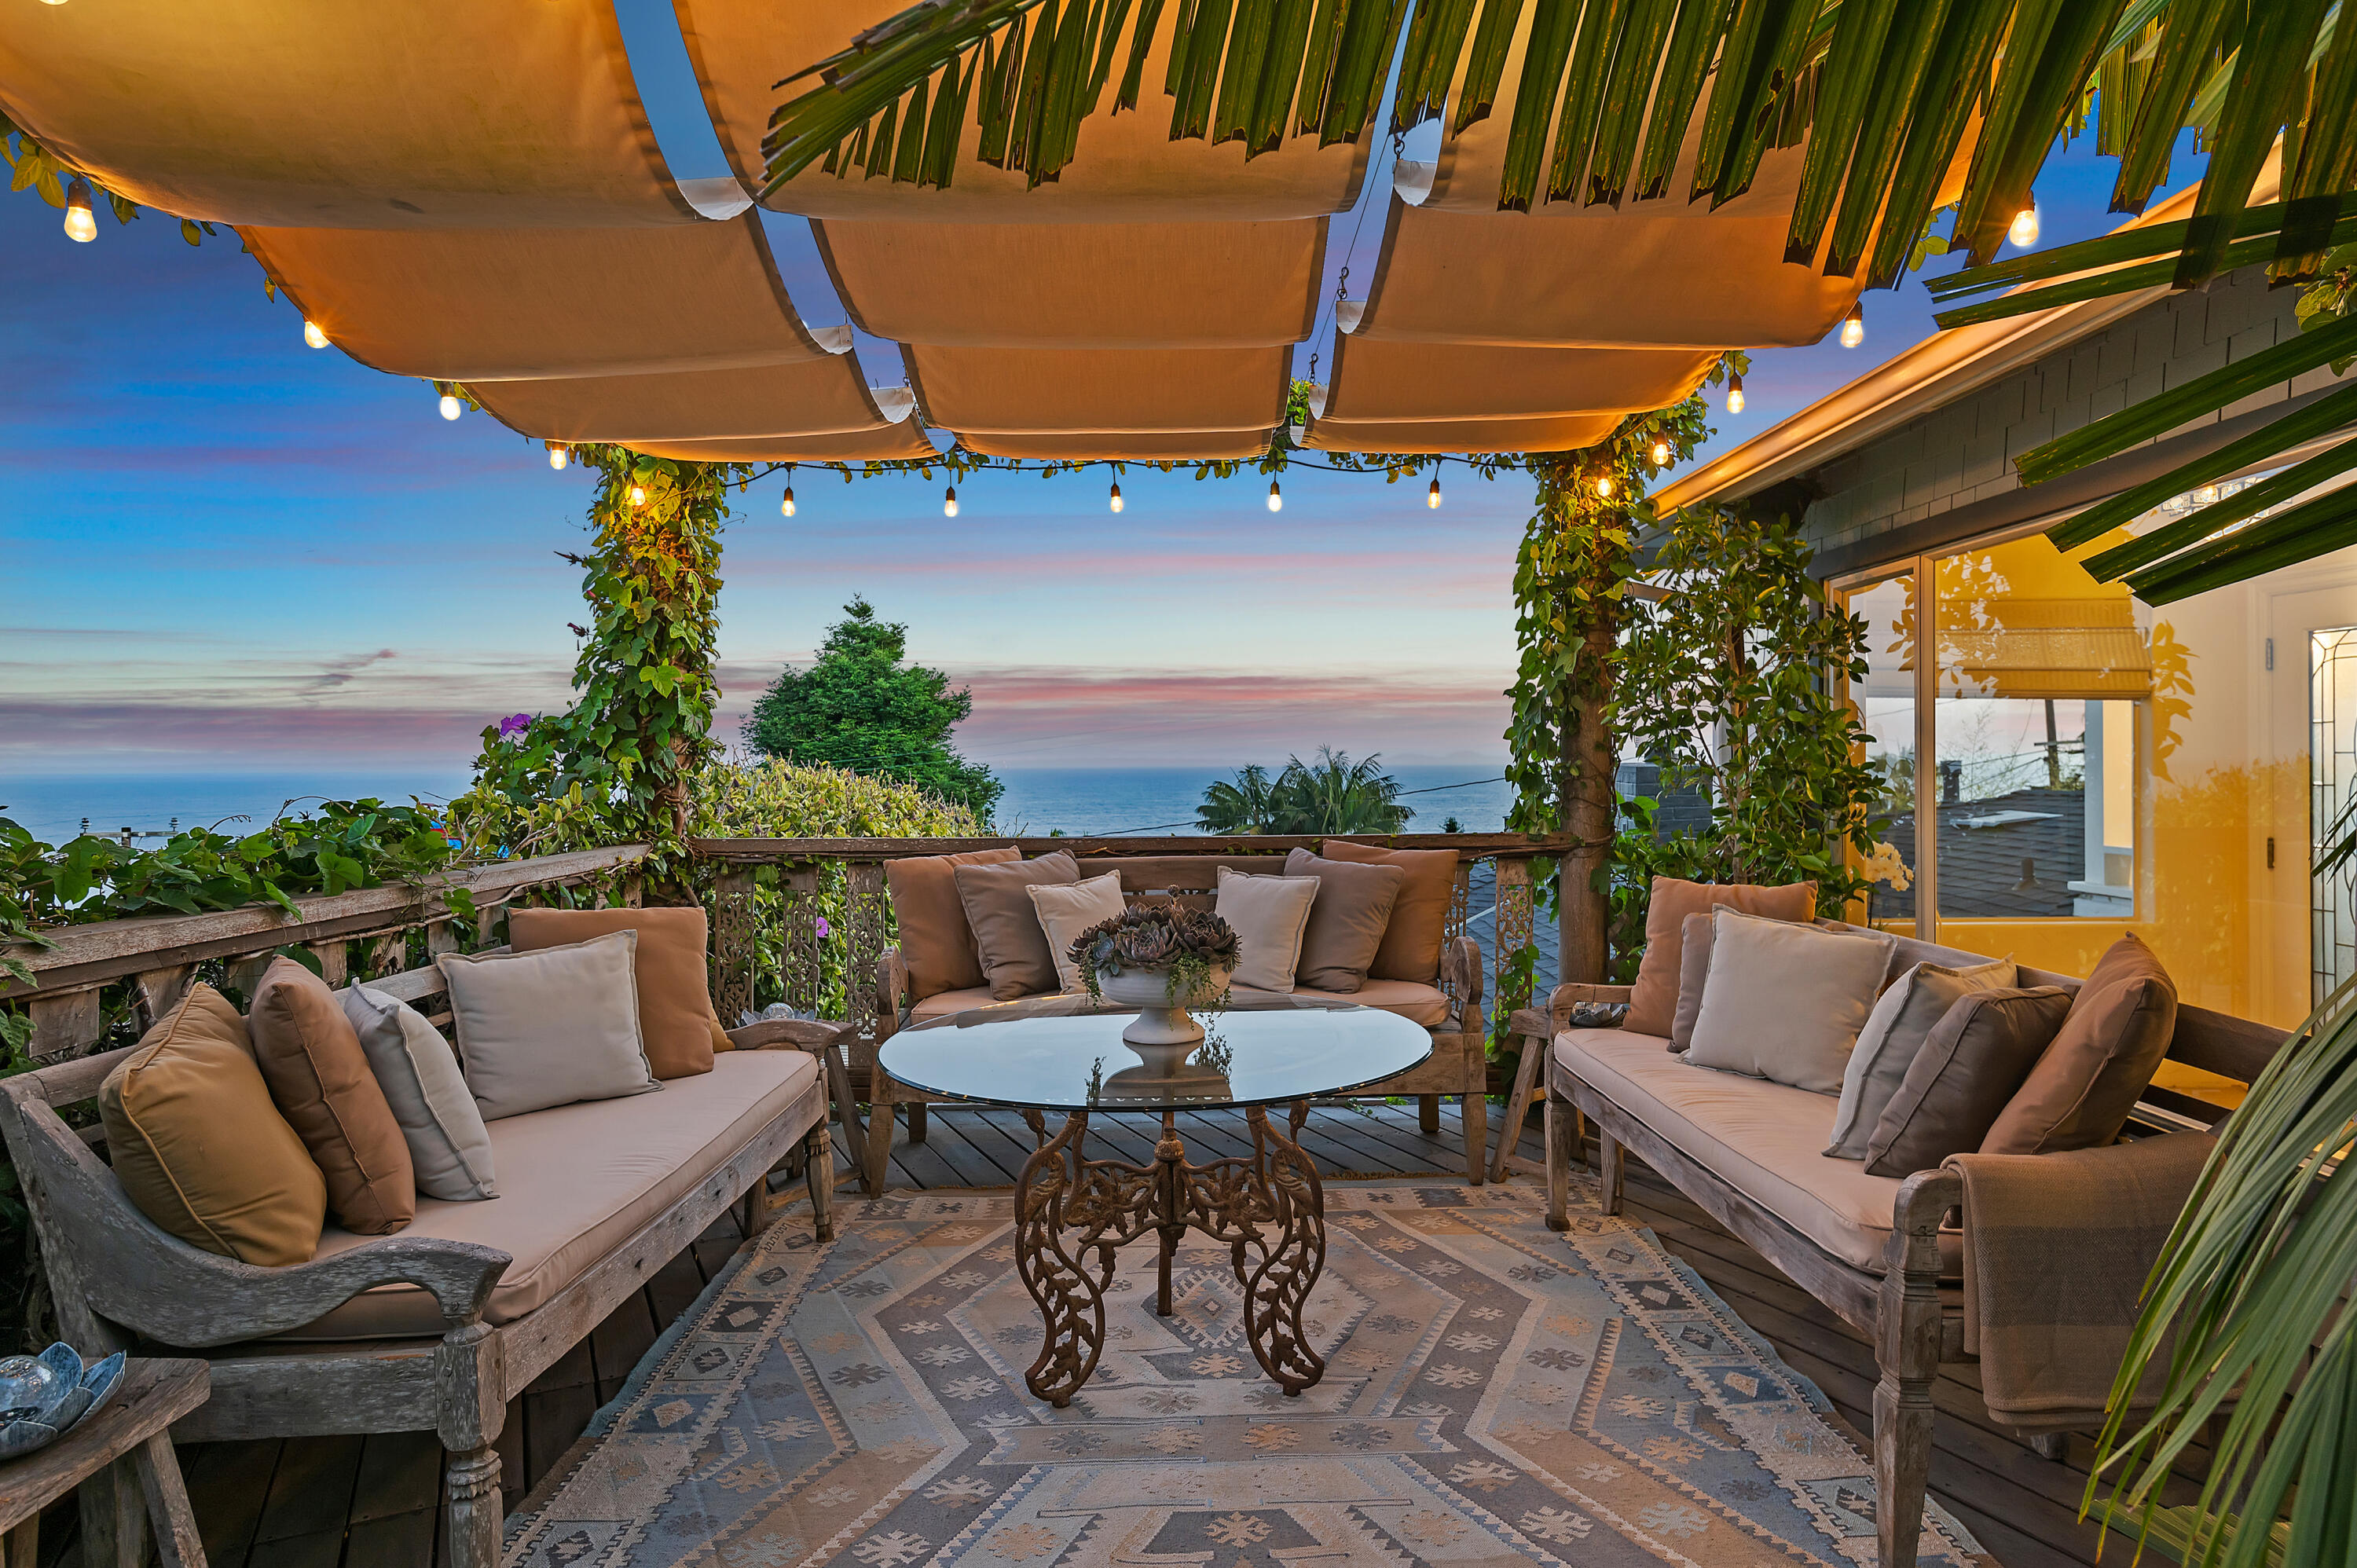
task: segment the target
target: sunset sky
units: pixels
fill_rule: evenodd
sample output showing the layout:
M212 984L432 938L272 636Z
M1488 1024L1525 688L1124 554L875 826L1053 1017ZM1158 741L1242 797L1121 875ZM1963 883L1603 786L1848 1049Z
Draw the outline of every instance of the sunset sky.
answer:
M260 270L227 233L191 250L161 214L70 244L54 209L26 191L0 198L0 246L11 296L0 348L8 478L0 537L0 774L223 770L401 761L462 766L489 718L565 703L579 574L554 553L578 546L589 482L482 414L444 423L428 388L304 346L293 307L264 298ZM1012 767L1194 761L1222 767L1330 744L1402 763L1497 758L1514 653L1510 567L1530 499L1526 480L1485 483L1450 469L1442 510L1426 510L1421 484L1295 471L1279 517L1265 510L1265 480L1127 474L1123 514L1108 513L1104 477L985 476L960 487L961 516L942 518L940 481L799 477L797 518L780 518L777 478L739 499L726 537L720 650L727 736L765 680L808 651L855 593L911 627L912 651L973 686L976 714L960 738L978 759ZM1929 303L1914 281L1867 299L1867 343L1759 354L1743 417L1717 416L1719 446L1747 437L1929 333ZM676 48L634 4L625 14L640 78L676 173L720 172ZM2073 151L2040 180L2047 243L2101 231L2113 161ZM813 325L844 320L800 219L771 217L770 230L795 303ZM1327 265L1371 272L1383 226L1337 217ZM898 360L862 340L868 380L899 383ZM2199 171L2181 158L2171 189Z

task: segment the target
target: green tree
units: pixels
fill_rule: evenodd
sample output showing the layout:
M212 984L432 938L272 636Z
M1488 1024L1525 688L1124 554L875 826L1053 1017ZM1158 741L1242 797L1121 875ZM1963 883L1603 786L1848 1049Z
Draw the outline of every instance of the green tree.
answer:
M1397 803L1400 788L1395 779L1379 770L1379 755L1356 761L1330 747L1321 747L1316 763L1306 763L1295 756L1274 779L1257 764L1238 770L1234 781L1220 780L1209 786L1198 809L1199 828L1211 833L1275 833L1301 835L1398 832L1414 815L1412 810Z
M747 744L766 756L798 764L822 766L910 783L950 803L965 807L985 824L1005 787L985 767L966 761L951 746L951 731L972 714L971 693L951 688L945 673L906 661L907 626L880 620L863 596L845 606L845 618L832 627L809 669L786 668L757 701L743 732Z
M1276 784L1265 768L1254 763L1238 770L1232 782L1222 779L1208 786L1197 812L1200 831L1218 834L1265 834L1277 832L1279 804Z

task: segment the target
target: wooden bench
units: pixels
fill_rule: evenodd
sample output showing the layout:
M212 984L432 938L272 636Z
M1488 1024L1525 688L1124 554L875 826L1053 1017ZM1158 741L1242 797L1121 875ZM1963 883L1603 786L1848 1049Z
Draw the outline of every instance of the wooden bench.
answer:
M1568 1230L1570 1169L1584 1159L1587 1129L1595 1128L1602 1207L1609 1215L1621 1211L1624 1160L1630 1152L1874 1344L1880 1375L1873 1401L1872 1466L1878 1493L1877 1522L1881 1568L1913 1568L1929 1476L1933 1420L1932 1386L1941 1364L1964 1362L1962 1293L1943 1271L1940 1233L1962 1207L1961 1178L1939 1169L1916 1173L1895 1185L1889 1237L1879 1270L1860 1267L1833 1252L1564 1066L1556 1044L1576 1002L1627 1002L1629 987L1570 984L1555 991L1544 1017L1517 1016L1518 1029L1545 1028L1544 1040L1525 1039L1525 1067L1544 1070L1549 1226ZM2244 1083L2253 1079L2284 1042L2285 1031L2187 1004L2179 1006L2168 1059ZM2216 1124L2225 1114L2223 1108L2156 1087L2147 1091L2138 1117L2172 1130ZM1913 962L1980 963L1987 959L1901 937L1892 973ZM2075 979L2024 969L2021 984L2078 984ZM2033 1444L2050 1456L2059 1453L2060 1434L2041 1434Z
M748 1235L770 1218L770 1173L800 1151L820 1238L832 1236L833 1152L826 1126L832 1085L842 1085L841 1026L767 1021L727 1032L737 1052L806 1051L818 1060L806 1084L791 1074L764 1091L791 1097L677 1199L526 1314L494 1326L484 1312L511 1255L491 1248L419 1234L391 1234L296 1266L261 1268L199 1250L162 1230L135 1209L96 1150L104 1144L96 1128L71 1129L59 1112L91 1098L128 1048L67 1061L0 1081L0 1133L22 1180L64 1335L86 1355L153 1347L202 1353L209 1361L212 1398L175 1426L180 1441L434 1430L445 1448L449 1551L453 1568L495 1568L502 1537L498 1439L509 1402L726 1210L743 1203ZM410 1283L431 1293L446 1327L438 1339L412 1337L325 1344L278 1340L377 1286ZM425 967L367 982L444 1024L440 972ZM109 1562L118 1501L84 1493L85 1562Z

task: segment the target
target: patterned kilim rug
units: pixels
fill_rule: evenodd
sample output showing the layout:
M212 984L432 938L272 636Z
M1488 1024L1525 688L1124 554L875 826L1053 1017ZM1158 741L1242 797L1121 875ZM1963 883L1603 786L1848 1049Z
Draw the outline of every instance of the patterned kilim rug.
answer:
M1011 1195L952 1190L842 1202L838 1240L815 1246L805 1216L781 1216L658 1345L585 1438L509 1522L509 1563L757 1568L1282 1568L1653 1564L1872 1563L1876 1553L1868 1465L1825 1417L1826 1402L1642 1227L1597 1212L1591 1187L1567 1237L1547 1230L1534 1182L1476 1188L1433 1180L1327 1186L1329 1256L1304 1318L1329 1367L1320 1384L1290 1400L1265 1380L1242 1336L1242 1299L1223 1247L1190 1240L1176 1262L1172 1318L1152 1314L1156 1250L1150 1236L1120 1252L1103 1364L1066 1411L1032 1399L1022 1376L1040 1343L1039 1320L1013 1265ZM1986 1568L1980 1546L1936 1509L1921 1542L1926 1562Z

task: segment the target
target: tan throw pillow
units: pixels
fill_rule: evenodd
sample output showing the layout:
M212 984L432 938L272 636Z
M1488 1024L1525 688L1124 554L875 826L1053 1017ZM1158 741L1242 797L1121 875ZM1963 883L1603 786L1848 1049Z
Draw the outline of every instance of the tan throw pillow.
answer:
M2151 1080L2172 1039L2178 999L2174 983L2149 948L2131 933L2112 945L2077 992L2060 1031L1988 1132L1979 1152L1992 1154L2037 1154L2099 1146L2112 1142Z
M667 1080L712 1071L714 1054L732 1048L708 994L708 918L702 906L638 908L566 909L539 908L511 909L509 916L511 944L517 952L543 950L626 929L637 932L634 965L641 1042L655 1079Z
M952 875L980 955L984 980L995 999L1004 1001L1058 991L1058 972L1040 918L1028 893L1032 886L1069 886L1079 882L1078 862L1069 853L1058 852L1031 860L953 866Z
M1974 991L1954 1003L1919 1048L1897 1091L1878 1119L1866 1153L1866 1174L1901 1178L1937 1166L1951 1155L1978 1150L1992 1124L2060 1027L2070 1008L2071 995L2060 987Z
M1113 872L1069 885L1035 885L1027 888L1048 942L1061 992L1078 993L1084 989L1078 967L1069 956L1069 948L1084 931L1123 913L1125 907L1120 873Z
M451 1047L424 1016L403 1002L364 984L354 984L338 995L408 1145L419 1193L447 1200L479 1200L498 1197L489 1135Z
M1238 934L1239 958L1231 982L1237 986L1265 992L1288 993L1294 991L1304 934L1321 883L1313 876L1249 875L1222 866L1218 869L1214 912Z
M1286 855L1286 876L1317 876L1320 886L1313 900L1296 969L1297 984L1312 989L1342 993L1357 993L1368 979L1407 876L1400 866L1325 859L1297 847Z
M1708 970L1686 1059L1692 1064L1753 1076L1827 1095L1839 1092L1847 1060L1878 996L1894 939L1883 933L1779 920L1722 907L1713 911Z
M1701 884L1658 876L1652 879L1646 924L1646 940L1623 1028L1666 1038L1674 1029L1682 970L1684 918L1725 905L1743 912L1785 921L1807 921L1814 917L1816 884L1798 883L1772 887L1749 885Z
M985 979L974 931L969 923L953 874L956 866L1011 863L1020 859L1020 851L1012 847L888 861L884 872L895 915L899 950L908 972L911 1003L946 991L981 987Z
M207 1251L264 1267L309 1262L316 1251L327 1211L326 1182L296 1132L280 1113L253 1055L245 1019L210 986L199 983L106 1077L98 1098L113 1171L135 1207L164 1230Z
M415 1216L416 1187L407 1143L341 1005L321 979L294 959L282 956L270 962L253 995L247 1023L255 1058L275 1102L325 1176L329 1207L343 1228L360 1235L389 1234L404 1229Z
M1870 1015L1846 1069L1827 1157L1862 1161L1881 1112L1898 1090L1917 1052L1953 1004L1973 991L2008 989L2017 985L2018 966L2009 959L1964 969L1923 962L1912 966L1887 988Z
M633 960L638 932L622 930L577 943L528 953L442 955L436 961L447 987L465 1079L486 1122L577 1101L606 1100L660 1090L641 1047Z
M1370 979L1408 981L1425 985L1437 983L1460 864L1454 850L1390 850L1327 838L1320 843L1323 858L1361 864L1397 865L1405 875L1368 975Z

